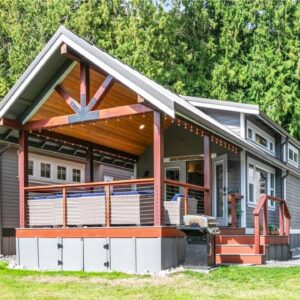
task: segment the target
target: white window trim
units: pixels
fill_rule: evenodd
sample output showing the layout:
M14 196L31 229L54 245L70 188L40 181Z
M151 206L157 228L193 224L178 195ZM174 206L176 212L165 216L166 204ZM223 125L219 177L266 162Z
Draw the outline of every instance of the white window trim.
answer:
M85 174L84 170L85 168L84 164L66 160L35 154L29 153L29 160L33 161L33 175L29 175L29 181L32 183L74 183L72 179L72 169L80 169L81 173L81 182L84 182L85 178L84 179ZM41 163L50 164L50 178L41 177ZM61 166L66 168L66 180L61 180L57 178L57 166Z
M288 148L286 156L287 154L287 162L292 165L298 168L299 166L299 151L296 147L289 143L288 144ZM296 163L294 160L290 160L289 156L289 152L290 148L293 152L293 153L297 153L297 156L298 160Z
M271 173L274 174L274 194L276 197L276 176L275 169L268 166L256 160L249 157L248 156L247 163L247 188L246 186L247 194L247 206L255 208L258 200L257 198L256 201L257 202L253 202L249 201L249 177L248 179L249 173L249 165L253 165L254 167L254 171L257 167L258 168L268 173L268 195L270 195L271 187L270 188L271 177ZM271 201L269 201L268 208L270 210L275 210L276 208L275 202L274 201L272 206L271 202L272 203ZM254 181L254 190L256 190L256 185Z
M275 138L271 136L258 127L256 126L251 122L247 120L246 137L246 139L261 149L265 151L274 156L275 156L276 152L275 151ZM265 147L257 143L256 144L255 137L256 133L258 134L267 140L268 147ZM248 135L248 129L251 129L252 131L252 138L249 138ZM273 145L273 150L270 150L270 143L274 144Z

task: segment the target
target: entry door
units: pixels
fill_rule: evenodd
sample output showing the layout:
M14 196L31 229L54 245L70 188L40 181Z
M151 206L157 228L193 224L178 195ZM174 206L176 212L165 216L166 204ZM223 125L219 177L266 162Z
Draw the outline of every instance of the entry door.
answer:
M227 180L227 155L225 154L217 157L213 159L212 163L213 169L213 191L212 196L213 212L213 216L215 216L220 227L221 226L228 226L228 203L227 184L228 186Z

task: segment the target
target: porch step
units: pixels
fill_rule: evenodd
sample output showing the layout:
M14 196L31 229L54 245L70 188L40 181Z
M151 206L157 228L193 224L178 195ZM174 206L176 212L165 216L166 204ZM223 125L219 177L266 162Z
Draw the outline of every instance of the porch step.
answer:
M255 254L255 246L252 244L216 244L215 249L215 253L218 254L233 254L231 255L238 254ZM261 252L259 253L263 253L264 250L262 246L261 247Z
M220 227L220 234L223 235L245 235L245 228L241 228L225 227Z
M264 263L264 255L260 254L216 254L216 264L255 264L260 265Z

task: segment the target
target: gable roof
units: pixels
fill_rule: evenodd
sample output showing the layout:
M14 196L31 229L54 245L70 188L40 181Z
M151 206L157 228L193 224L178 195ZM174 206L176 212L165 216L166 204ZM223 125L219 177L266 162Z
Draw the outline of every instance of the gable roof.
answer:
M17 119L23 123L30 119L41 106L52 92L57 84L59 83L70 73L74 66L74 62L60 54L60 46L64 43L82 57L91 63L114 77L123 84L145 99L155 107L164 113L172 117L176 114L187 118L214 133L220 135L253 154L257 155L266 160L283 169L289 168L283 163L255 148L249 143L213 118L206 114L193 104L193 102L204 102L216 105L218 100L213 100L200 98L180 96L161 86L152 80L141 74L68 30L64 26L60 26L57 31L12 88L7 94L0 104L0 118L5 117L13 119ZM238 108L256 111L257 107L252 105L240 104L229 102L225 106L230 108L234 105Z

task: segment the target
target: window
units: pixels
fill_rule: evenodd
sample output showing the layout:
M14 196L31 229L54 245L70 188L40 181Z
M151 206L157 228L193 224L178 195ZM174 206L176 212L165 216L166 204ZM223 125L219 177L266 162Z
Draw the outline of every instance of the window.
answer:
M299 152L297 148L290 144L288 144L288 162L292 164L296 167L298 167L299 159L299 157L298 152Z
M257 162L252 159L248 159L252 162L248 164L248 203L255 205L259 199L262 194L266 194L268 195L275 196L275 174L274 170L262 164ZM275 201L269 201L269 207L275 207Z
M275 153L275 146L274 148L275 143L275 139L261 129L256 126L252 123L248 121L247 124L247 133L248 131L247 137L248 139L257 145L261 148L268 151L270 153L274 155Z
M250 128L248 128L248 138L252 139L253 138L252 129Z
M73 169L73 170L72 176L73 182L81 182L81 170L79 169Z
M34 174L34 162L31 160L29 160L28 163L28 175L33 176Z
M51 176L51 168L50 164L42 163L41 164L41 177L46 178L50 178Z
M65 182L66 178L66 167L61 166L57 166L57 179L60 180L64 180Z

